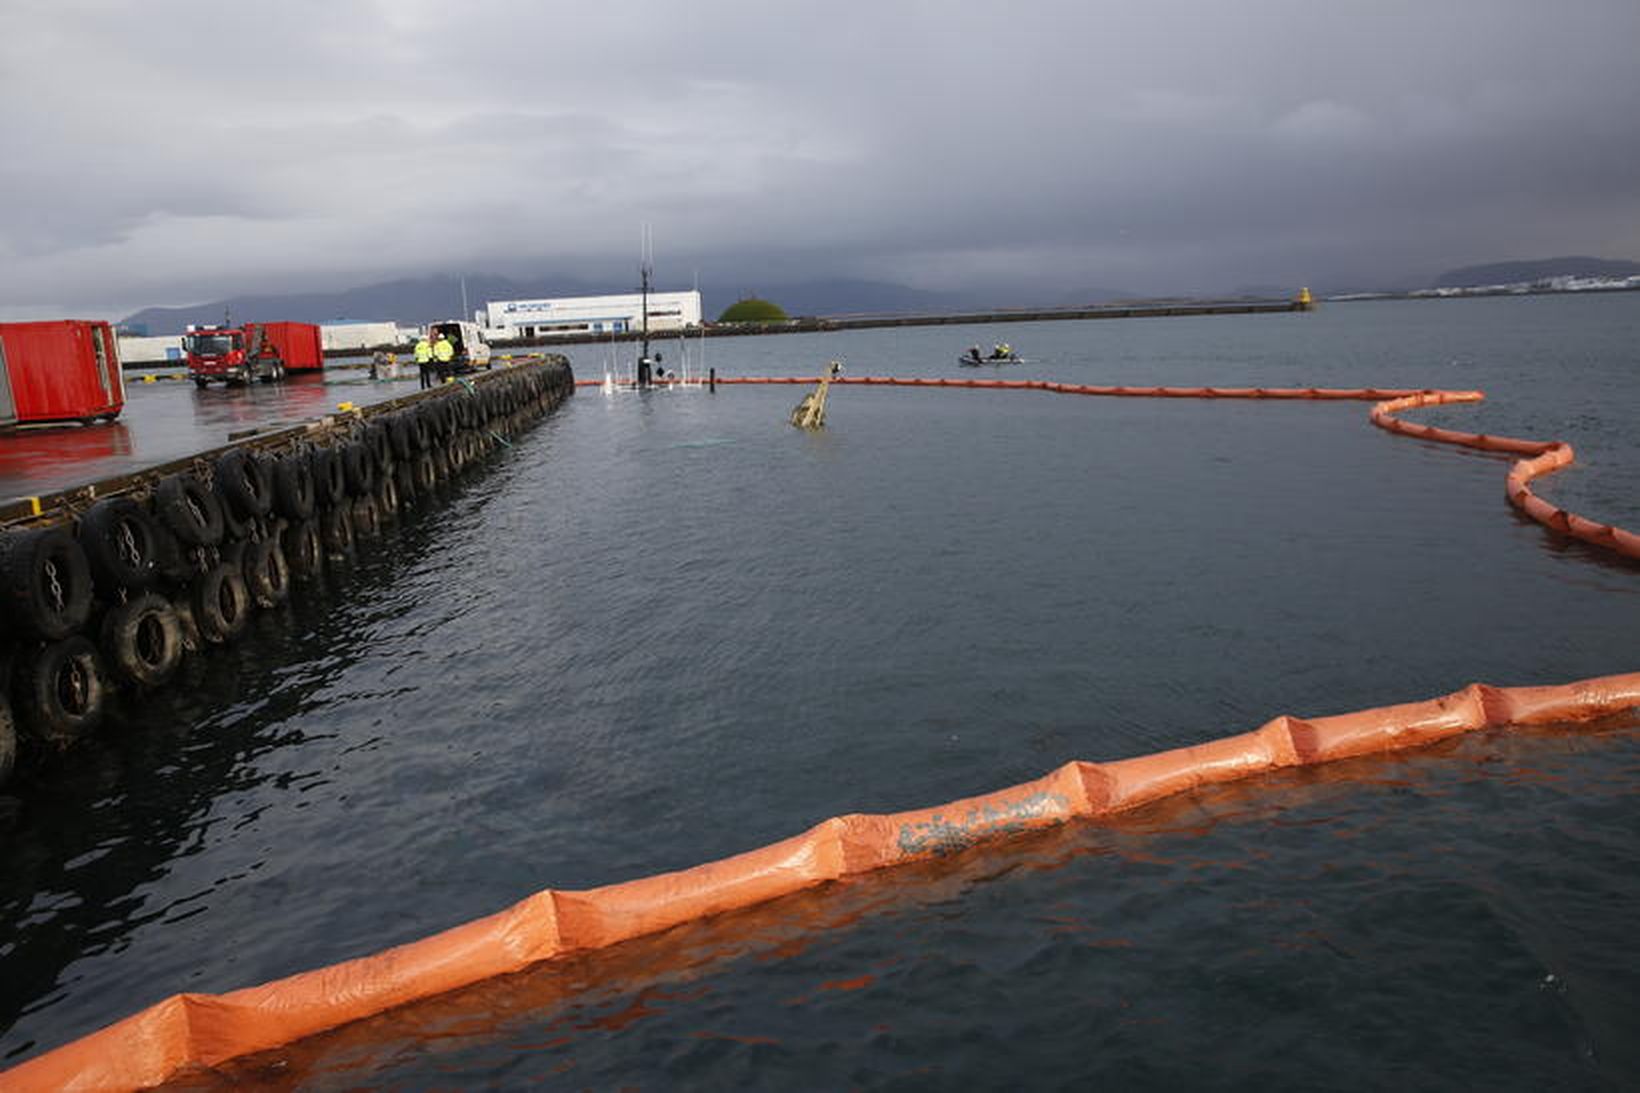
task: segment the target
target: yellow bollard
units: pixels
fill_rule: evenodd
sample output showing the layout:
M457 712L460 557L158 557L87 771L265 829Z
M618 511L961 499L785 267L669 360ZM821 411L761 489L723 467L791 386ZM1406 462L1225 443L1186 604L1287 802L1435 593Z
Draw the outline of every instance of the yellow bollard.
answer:
M338 411L346 413L355 412L355 404L351 402L340 402L337 407Z

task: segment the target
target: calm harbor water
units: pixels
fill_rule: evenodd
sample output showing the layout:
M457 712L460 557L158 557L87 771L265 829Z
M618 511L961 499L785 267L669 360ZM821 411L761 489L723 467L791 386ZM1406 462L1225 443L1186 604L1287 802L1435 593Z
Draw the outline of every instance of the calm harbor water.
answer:
M1555 539L1506 505L1503 458L1398 438L1368 425L1365 405L1093 399L1020 392L837 388L825 432L803 435L785 424L797 387L604 396L587 389L491 463L307 593L73 758L25 785L0 866L0 1064L36 1054L179 990L227 990L424 936L547 887L582 888L694 864L780 839L835 813L911 808L1002 787L1071 760L1117 758L1241 732L1277 714L1320 715L1444 694L1473 680L1524 685L1640 669L1640 568ZM1640 947L1631 932L1640 894L1640 734L1632 717L1591 729L1511 731L1175 800L1109 827L1075 826L791 898L370 1020L223 1076L307 1088L590 1087L1034 1088L1108 1083L1130 1088L1632 1088L1640 1083ZM1571 441L1580 465L1540 483L1544 496L1591 517L1640 528L1640 294L1336 305L1311 315L1127 320L712 340L703 361L724 374L812 374L834 357L852 374L953 375L963 347L1006 339L1032 360L1005 374L1098 383L1482 388L1488 402L1418 416L1462 429ZM607 350L571 349L578 375L601 374Z

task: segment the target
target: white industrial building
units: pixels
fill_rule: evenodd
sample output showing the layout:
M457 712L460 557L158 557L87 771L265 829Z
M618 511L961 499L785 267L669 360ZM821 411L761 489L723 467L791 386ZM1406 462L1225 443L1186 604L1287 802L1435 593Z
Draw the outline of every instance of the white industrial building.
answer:
M497 337L526 339L556 335L636 332L642 328L643 295L632 294L489 302L480 314L487 334ZM648 327L651 332L664 332L698 327L702 320L701 294L696 290L679 292L653 292L648 295Z

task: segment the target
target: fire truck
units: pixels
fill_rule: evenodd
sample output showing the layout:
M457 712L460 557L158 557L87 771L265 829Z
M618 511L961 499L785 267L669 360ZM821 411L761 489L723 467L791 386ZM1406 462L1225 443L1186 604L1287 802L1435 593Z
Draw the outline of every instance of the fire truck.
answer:
M323 368L323 356L318 325L279 321L275 323L248 323L240 327L192 325L188 328L182 340L190 377L201 390L215 380L231 386L245 385L253 380L268 383L281 379L287 371L309 371Z

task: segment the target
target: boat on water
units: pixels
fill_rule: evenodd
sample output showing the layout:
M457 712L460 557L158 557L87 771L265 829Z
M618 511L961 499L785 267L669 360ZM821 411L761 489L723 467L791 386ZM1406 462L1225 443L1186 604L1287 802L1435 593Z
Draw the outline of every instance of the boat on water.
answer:
M606 365L601 389L606 395L622 391L639 391L659 389L704 389L707 385L704 366L704 328L699 342L701 359L691 374L688 346L680 334L680 348L682 352L682 374L664 369L662 353L650 354L649 299L652 277L652 246L646 226L644 233L640 268L641 294L640 314L641 328L640 352L632 367L622 376L622 369L613 361Z
M999 365L1024 363L1025 358L1019 357L1010 345L1002 343L995 346L991 353L982 355L978 346L971 346L965 353L958 357L958 364L967 367L977 367L985 365Z

